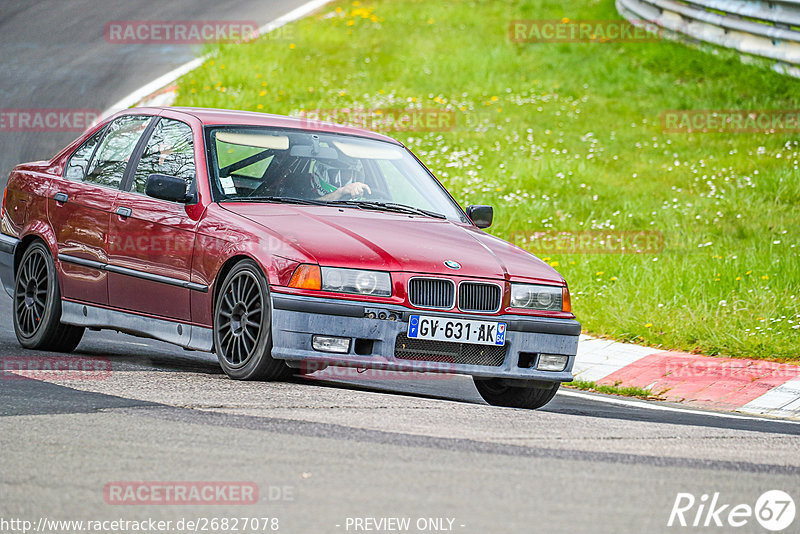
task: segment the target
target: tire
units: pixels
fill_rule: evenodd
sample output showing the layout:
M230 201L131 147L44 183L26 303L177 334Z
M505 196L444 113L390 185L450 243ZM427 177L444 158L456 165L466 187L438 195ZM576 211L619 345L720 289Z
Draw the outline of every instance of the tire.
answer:
M35 241L25 251L16 272L14 289L13 318L15 333L19 343L24 348L50 351L71 352L78 346L84 333L84 328L61 323L61 296L56 267L48 248L42 241Z
M502 383L500 379L482 379L473 377L474 384L483 399L490 404L496 406L510 407L528 409L537 409L543 407L553 398L560 387L560 383L555 383L551 388L539 388L520 386L510 386Z
M272 358L271 313L268 284L258 265L250 260L243 260L235 265L225 277L215 303L214 312L214 345L218 359L223 370L230 378L238 380L279 380L289 378L294 371L283 361Z

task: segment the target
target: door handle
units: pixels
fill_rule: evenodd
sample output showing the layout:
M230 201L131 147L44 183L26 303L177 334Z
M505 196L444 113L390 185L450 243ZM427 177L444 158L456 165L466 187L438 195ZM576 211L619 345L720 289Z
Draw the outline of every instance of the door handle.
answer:
M116 209L115 213L119 216L125 218L129 218L132 214L132 209L127 207L123 207L121 206Z
M55 194L53 198L58 203L65 203L68 201L69 195L65 193L61 192Z

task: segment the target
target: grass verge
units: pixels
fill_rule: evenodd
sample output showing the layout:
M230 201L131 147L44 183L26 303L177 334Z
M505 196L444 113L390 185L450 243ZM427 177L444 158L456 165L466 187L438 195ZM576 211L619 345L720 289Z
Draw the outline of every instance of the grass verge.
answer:
M565 387L569 388L606 394L633 397L649 400L663 400L663 397L643 388L636 386L620 386L619 382L613 385L601 385L591 381L586 381L576 380L572 382L561 384Z
M386 0L367 3L332 3L320 13L251 43L219 45L212 59L179 81L178 105L230 108L294 115L317 109L440 109L455 113L455 126L449 130L388 132L414 150L463 205L484 203L495 206L494 234L533 251L560 270L571 286L574 311L587 332L655 346L728 356L800 362L800 264L797 247L800 235L800 150L796 133L665 133L659 125L662 111L678 109L713 110L800 110L800 81L739 61L734 53L707 54L674 42L517 44L507 37L513 19L619 19L612 0L579 0L568 5L541 0L513 1ZM542 251L536 232L564 232L576 235L628 232L660 236L663 249L641 253L566 254L560 249Z

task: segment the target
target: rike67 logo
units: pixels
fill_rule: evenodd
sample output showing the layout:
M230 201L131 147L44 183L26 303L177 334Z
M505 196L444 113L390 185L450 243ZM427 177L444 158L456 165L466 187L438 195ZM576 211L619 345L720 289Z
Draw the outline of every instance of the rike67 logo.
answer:
M754 525L753 518L763 528L773 532L781 531L789 527L794 522L796 511L794 500L788 493L780 490L770 490L760 495L753 506L747 503L730 503L720 496L719 492L704 494L697 498L692 493L678 493L674 503L667 523L667 527L731 527L736 528Z

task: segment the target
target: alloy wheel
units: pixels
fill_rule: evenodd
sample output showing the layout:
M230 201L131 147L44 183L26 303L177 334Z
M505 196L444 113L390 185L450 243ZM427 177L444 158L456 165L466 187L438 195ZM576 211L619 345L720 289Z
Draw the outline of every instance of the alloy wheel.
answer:
M252 273L246 270L238 273L229 280L221 296L221 301L215 323L219 326L219 334L220 354L231 367L239 367L245 364L252 356L258 344L258 340L262 334L262 322L264 311L264 305L263 298L258 281Z

